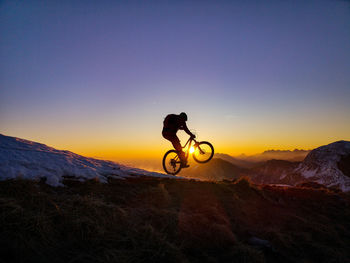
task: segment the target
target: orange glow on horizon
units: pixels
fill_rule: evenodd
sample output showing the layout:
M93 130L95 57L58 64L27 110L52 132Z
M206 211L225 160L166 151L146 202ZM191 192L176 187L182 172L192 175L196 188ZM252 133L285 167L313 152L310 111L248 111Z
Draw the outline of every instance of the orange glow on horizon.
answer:
M57 123L50 126L45 130L42 126L28 125L27 130L19 129L2 129L0 133L7 135L42 143L60 150L68 150L84 156L116 161L130 159L161 159L166 151L173 148L170 142L161 137L162 118L154 119L150 118L148 124L140 124L136 121L129 123L127 119L123 125L114 122L109 126L97 125L89 127L78 124L70 126L64 126ZM252 121L248 123L244 121L233 124L217 122L213 119L205 120L195 119L187 125L191 129L196 129L198 141L208 141L212 143L216 153L224 153L234 156L242 154L253 155L272 149L279 150L288 150L301 149L308 150L340 140L349 140L350 123L342 121L339 125L333 124L326 127L320 122L314 122L312 126L291 124L284 126L280 123L274 124L270 122L262 123ZM186 143L188 135L179 130L178 135L181 141L182 145ZM142 126L145 130L140 130L136 123Z

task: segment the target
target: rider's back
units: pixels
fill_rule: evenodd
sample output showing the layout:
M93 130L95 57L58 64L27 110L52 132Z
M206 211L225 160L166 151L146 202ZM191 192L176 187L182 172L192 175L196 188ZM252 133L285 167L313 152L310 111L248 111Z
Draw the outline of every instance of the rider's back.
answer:
M179 115L174 114L170 114L166 116L163 122L163 131L172 132L176 133L183 124L181 119Z

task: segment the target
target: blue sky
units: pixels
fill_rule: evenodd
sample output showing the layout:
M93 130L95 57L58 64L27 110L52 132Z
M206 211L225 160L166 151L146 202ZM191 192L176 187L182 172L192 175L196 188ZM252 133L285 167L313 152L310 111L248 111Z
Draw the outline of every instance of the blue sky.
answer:
M199 134L200 138L213 141L219 150L235 154L241 152L257 152L267 148L309 148L341 139L350 139L350 3L345 1L116 1L2 1L0 5L0 86L0 133L41 141L48 144L88 154L110 152L109 157L118 156L137 149L154 147L156 154L170 145L160 137L162 119L168 113L186 111L190 117L189 126Z

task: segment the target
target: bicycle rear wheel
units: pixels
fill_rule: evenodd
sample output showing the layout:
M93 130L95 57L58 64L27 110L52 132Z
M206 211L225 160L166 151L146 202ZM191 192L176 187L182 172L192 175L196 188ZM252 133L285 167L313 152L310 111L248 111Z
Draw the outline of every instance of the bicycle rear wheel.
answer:
M213 146L209 142L203 141L204 142L200 142L196 145L195 150L193 154L193 158L196 162L201 163L205 163L211 160L214 154L214 150Z
M181 169L181 161L176 150L170 150L164 155L162 163L163 164L163 168L167 174L170 174L175 175L179 173Z

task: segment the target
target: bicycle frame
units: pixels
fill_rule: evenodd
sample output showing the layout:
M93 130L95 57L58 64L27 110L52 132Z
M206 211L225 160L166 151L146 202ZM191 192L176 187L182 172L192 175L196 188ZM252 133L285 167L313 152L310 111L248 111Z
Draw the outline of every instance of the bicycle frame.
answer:
M187 150L183 151L185 152L185 157L187 161L190 154L190 150L192 142L194 142L193 146L196 147L198 146L199 142L197 142L194 138L190 137L187 141L185 145L181 147L183 148L181 149L185 149L187 146ZM180 163L181 162L179 156L177 156L174 160L174 166L175 164L176 163ZM202 152L201 148L200 151Z
M192 142L194 142L194 146L195 148L197 144L198 146L198 143L194 138L190 137L186 143L182 148L183 149L185 149L187 145L186 155L185 154L186 159L188 159L190 152L189 153L191 146Z
M185 145L181 147L183 148L181 149L185 149L187 146L187 150L183 151L185 152L185 157L187 161L189 156L189 151L191 147L192 141L194 141L196 145L197 141L191 137L187 140L187 141ZM174 166L175 164L176 163L181 163L179 155L177 155L177 156L174 160Z

